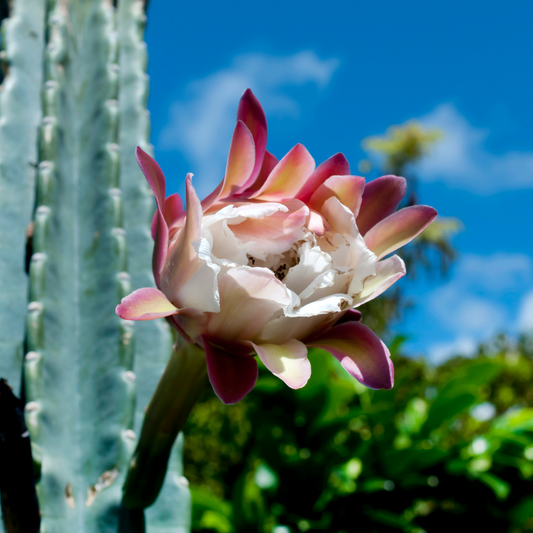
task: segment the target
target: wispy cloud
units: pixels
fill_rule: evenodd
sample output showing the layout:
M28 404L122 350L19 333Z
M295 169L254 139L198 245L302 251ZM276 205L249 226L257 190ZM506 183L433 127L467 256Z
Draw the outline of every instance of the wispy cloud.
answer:
M180 99L173 104L170 110L168 123L161 132L156 147L161 150L180 150L186 157L196 177L200 196L206 196L220 180L223 174L238 102L243 91L250 86L270 113L294 116L299 114L299 104L284 91L289 87L313 84L320 90L326 87L340 63L337 58L321 59L312 51L302 51L296 54L285 56L276 56L259 53L250 53L235 57L230 66L189 84Z
M449 342L437 343L432 346L430 350L430 359L433 364L438 365L455 356L460 355L470 357L474 355L476 351L477 345L476 341L470 337L461 337Z
M488 339L497 332L504 330L515 333L519 328L519 322L524 322L529 319L533 321L533 295L529 307L525 301L520 317L516 305L512 304L533 284L533 261L528 255L520 254L497 253L489 256L465 255L457 266L453 278L429 294L427 301L428 311L448 332L450 340L446 342L435 344L429 349L432 360L440 362L450 356L458 354L471 355L477 343Z
M467 190L479 194L491 194L506 190L528 189L533 188L533 152L510 151L502 154L491 153L485 147L485 142L491 131L473 126L463 117L450 102L440 105L426 115L419 118L420 122L429 127L436 127L444 131L444 136L430 156L418 166L419 179L429 182L440 181L453 188Z
M521 332L533 334L533 289L524 296L522 302L519 315L519 327Z

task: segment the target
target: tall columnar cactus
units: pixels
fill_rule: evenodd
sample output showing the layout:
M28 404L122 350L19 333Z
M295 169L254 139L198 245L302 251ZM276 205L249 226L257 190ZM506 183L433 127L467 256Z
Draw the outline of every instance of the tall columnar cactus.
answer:
M0 98L0 284L0 374L18 389L22 359L26 418L39 477L37 487L43 532L109 532L118 530L124 476L136 439L134 431L142 423L143 411L162 372L171 349L171 336L164 324L143 324L134 331L131 323L117 319L113 308L133 288L151 283L150 251L152 246L149 229L154 203L134 160L135 145L147 147L149 122L145 107L147 94L146 52L142 37L145 18L143 1L121 0L116 7L106 0L15 0L11 16L4 24L2 43L9 69ZM190 496L180 471L178 442L160 498L146 513L146 531L188 531ZM26 240L35 199L29 266L29 288L25 276ZM141 527L142 520L137 516L132 527ZM22 315L27 308L26 326Z

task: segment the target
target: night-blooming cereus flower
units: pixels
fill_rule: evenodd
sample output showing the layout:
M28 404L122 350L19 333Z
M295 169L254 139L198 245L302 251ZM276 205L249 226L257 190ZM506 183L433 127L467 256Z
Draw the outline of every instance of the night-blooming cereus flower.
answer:
M186 179L186 211L177 193L166 197L164 175L155 161L139 148L137 152L138 162L155 195L157 208L152 227L155 242L153 268L157 288L137 289L117 306L117 313L127 320L148 320L164 317L187 339L205 349L209 380L223 403L236 403L253 388L257 378L256 354L268 369L292 388L300 388L308 381L311 371L306 349L311 346L323 348L335 356L352 376L368 387L390 389L393 384L393 367L388 349L370 329L359 322L358 307L380 294L406 273L403 261L396 255L388 255L417 236L437 215L433 208L419 205L396 210L406 191L405 179L387 175L366 184L364 178L352 175L344 155L338 153L317 167L306 148L299 143L279 161L266 150L267 129L264 111L251 91L246 90L240 102L224 178L216 190L200 203L192 184L192 173Z

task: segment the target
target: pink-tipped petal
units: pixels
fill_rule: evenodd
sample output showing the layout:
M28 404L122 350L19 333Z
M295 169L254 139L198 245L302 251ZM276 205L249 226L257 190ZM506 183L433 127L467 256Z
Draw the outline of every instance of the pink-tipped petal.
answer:
M251 90L247 89L243 94L239 103L237 114L237 119L243 122L247 127L253 137L255 149L255 159L253 169L249 177L244 186L248 187L253 184L261 171L265 154L267 141L267 123L264 111L261 105Z
M174 222L182 215L184 211L183 204L182 200L178 193L174 193L166 198L165 203L164 213L165 219L169 227Z
M247 182L254 168L255 160L255 146L253 137L246 125L240 119L236 125L231 144L227 163L225 179L225 184L220 195L221 198L225 198L234 194Z
M181 216L184 210L183 205L181 198L177 192L165 198L164 217L166 222L169 227ZM152 237L155 241L156 229L157 229L158 211L156 211L152 220L151 229Z
M177 314L179 311L167 298L162 292L154 288L141 288L122 299L121 303L116 308L116 314L123 319L127 320L146 321Z
M216 341L204 336L203 338L205 346L206 358L209 379L215 392L222 402L226 404L235 404L247 395L253 388L257 380L258 370L256 359L249 355L239 355L227 352L221 347L216 344Z
M188 174L186 180L186 192L187 214L184 226L180 232L178 240L171 248L165 263L165 268L161 277L161 288L168 294L172 295L172 299L178 302L177 296L181 289L198 269L201 263L192 243L201 239L201 221L203 213L201 204L192 184L192 174Z
M437 211L432 207L421 205L415 205L400 210L394 213L377 224L365 235L365 242L368 248L377 255L379 259L394 251L409 242L422 232L437 216Z
M337 153L319 165L305 183L296 196L299 199L306 203L308 203L314 193L329 177L338 175L342 176L351 174L349 164L345 156L341 153Z
M347 207L357 216L361 204L362 196L365 185L365 179L357 176L331 176L318 188L312 196L309 202L310 207L319 211L326 200L333 196L337 197L341 203Z
M254 192L258 191L264 184L270 174L279 162L277 158L269 152L265 151L263 162L261 169L259 174L255 180L249 187L246 185L241 189L240 193L243 197L247 198L251 196Z
M254 167L255 157L255 149L253 137L245 124L239 120L236 125L232 139L224 178L214 191L209 194L201 203L203 211L207 212L212 205L220 198L225 198L234 194L240 189L248 179Z
M265 201L279 201L284 199L293 198L313 172L315 166L315 162L305 147L298 143L276 166L270 174L262 187L253 196Z
M137 147L136 152L137 161L155 196L157 205L157 220L155 224L154 237L155 241L152 262L153 272L156 283L159 287L160 274L167 254L168 242L168 227L164 215L166 185L164 175L157 162L139 147Z
M361 234L363 236L375 225L385 218L394 213L406 193L406 182L404 178L390 175L386 175L376 179L366 184L363 194L361 206L357 218L357 225Z
M161 211L164 211L164 207L166 192L166 183L164 175L160 167L156 161L139 147L136 147L136 155L137 161L149 185L155 196L158 207Z
M366 326L358 322L353 321L342 324L333 327L319 337L308 343L308 346L313 346L321 348L329 352L338 359L345 370L362 384L373 389L391 389L394 383L394 370L389 351L383 342Z
M301 342L295 339L293 339L281 345L269 344L253 345L254 349L261 360L270 371L286 383L290 387L294 389L302 388L307 382L311 374L311 366L307 356L307 347Z

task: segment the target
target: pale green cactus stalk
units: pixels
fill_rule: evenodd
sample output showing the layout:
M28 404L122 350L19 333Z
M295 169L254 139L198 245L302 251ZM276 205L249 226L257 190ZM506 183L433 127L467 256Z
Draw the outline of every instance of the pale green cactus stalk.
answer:
M37 484L42 532L118 532L124 477L137 439L133 430L141 425L144 411L170 354L172 339L166 324L144 323L133 332L132 324L115 317L115 305L134 288L152 283L150 221L154 207L153 199L136 165L134 151L138 144L148 149L149 119L147 113L146 48L142 38L145 20L143 1L121 0L116 8L107 0L15 0L11 17L5 21L2 41L9 70L0 98L0 289L0 376L7 378L17 391L21 379L22 353L26 419L39 478ZM132 520L123 520L120 531L188 532L190 521L190 494L180 469L181 441L177 443L160 497L146 513L146 526L138 511ZM25 272L26 234L35 205L28 288Z
M134 152L137 145L149 150L149 117L146 108L148 93L148 79L146 73L147 54L143 36L145 16L142 2L134 0L120 0L118 12L118 26L121 46L120 61L120 108L121 186L123 194L124 220L128 235L128 270L131 277L132 289L154 285L151 260L153 242L149 229L154 210L153 195L134 157ZM153 394L165 367L172 343L171 330L164 321L151 321L135 324L135 373L143 378L137 381L137 409L134 429L139 434L144 416L144 410ZM174 446L163 488L155 504L146 510L146 521L150 533L169 531L170 524L172 533L184 533L190 530L190 495L186 480L182 475L181 459L183 440L181 436Z

